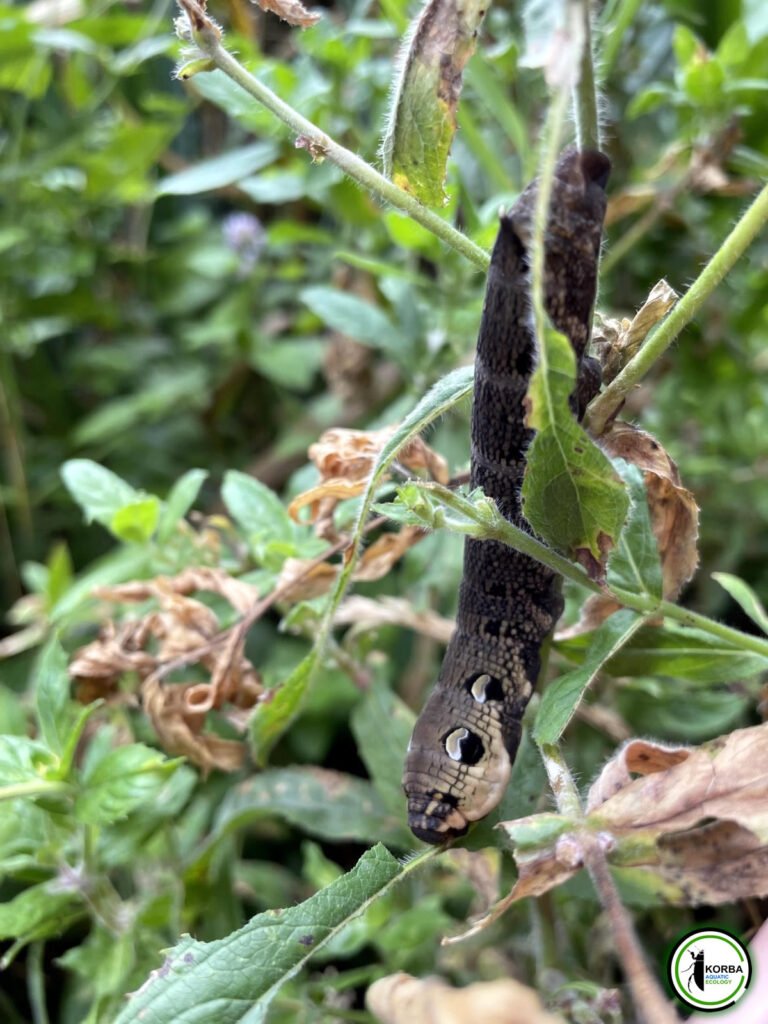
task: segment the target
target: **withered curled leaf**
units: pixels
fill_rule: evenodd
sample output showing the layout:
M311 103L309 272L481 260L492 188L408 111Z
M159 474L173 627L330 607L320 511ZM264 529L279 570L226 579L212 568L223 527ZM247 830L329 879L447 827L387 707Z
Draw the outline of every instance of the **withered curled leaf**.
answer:
M339 501L358 496L363 493L380 452L397 428L393 426L374 431L365 431L334 427L324 432L318 440L309 447L308 454L317 467L321 478L319 483L296 497L288 507L289 514L298 522L301 509L309 507L309 522L315 524L315 532L328 540L337 537L333 523L333 513ZM398 463L412 470L426 470L433 479L446 484L449 478L447 463L418 436L403 446L398 455Z
M76 684L76 695L84 704L100 697L109 701L136 702L133 692L121 692L118 685L127 672L136 673L143 710L151 721L166 752L183 755L204 769L236 770L244 763L245 745L239 740L225 739L206 729L209 712L216 711L242 734L250 712L264 692L260 676L243 652L243 641L236 629L222 635L218 618L209 607L190 595L204 590L223 596L238 613L244 615L258 599L258 590L218 569L200 568L187 570L175 577L161 577L98 589L98 596L113 603L128 604L153 600L158 606L137 619L106 623L98 639L75 652L68 669ZM180 667L197 663L208 672L208 681L168 682L164 678L166 666L178 662Z

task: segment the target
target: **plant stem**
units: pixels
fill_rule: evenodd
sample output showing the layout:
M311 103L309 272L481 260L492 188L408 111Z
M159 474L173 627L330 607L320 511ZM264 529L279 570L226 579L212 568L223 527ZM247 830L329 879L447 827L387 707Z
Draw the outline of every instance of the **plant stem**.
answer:
M646 593L634 593L619 587L609 588L590 578L583 569L508 521L494 508L492 515L482 513L472 502L439 484L425 482L419 484L419 489L435 496L441 503L475 524L479 528L469 530L460 523L446 525L479 539L490 539L504 543L533 558L567 579L595 593L614 598L623 606L647 615L661 614L684 625L696 627L731 644L740 649L750 651L768 659L768 640L734 629L666 600L660 600Z
M679 1024L680 1019L649 969L630 918L621 901L603 851L597 837L584 835L584 863L610 924L610 931L615 947L616 954L623 968L632 994L634 1006L639 1020L648 1024Z
M577 145L579 149L599 149L601 144L593 54L590 8L589 0L581 0L580 7L584 35L580 66L579 80L574 91L573 102L573 113L575 124Z
M574 821L580 821L583 817L583 811L578 791L573 778L557 744L543 744L540 749L550 785L560 814Z
M70 791L70 784L63 782L46 781L42 779L8 785L0 788L0 801Z
M660 357L683 329L694 317L710 294L732 268L768 221L768 184L766 184L696 280L667 317L649 336L637 354L603 392L593 400L586 413L585 422L593 435L600 436L606 424L626 396Z
M198 43L216 67L262 104L297 134L305 138L317 152L341 168L346 174L379 199L402 211L482 270L486 272L490 261L488 253L459 231L381 174L354 153L337 143L318 127L300 114L251 74L216 40L198 38Z
M622 903L609 869L599 837L584 829L579 829L576 834L584 864L590 876L602 906L608 918L617 956L623 968L632 993L634 1005L640 1019L648 1024L680 1024L677 1015L666 999L659 985L649 970L630 918ZM559 813L575 822L583 820L583 808L575 782L558 744L542 744L541 750L542 757Z

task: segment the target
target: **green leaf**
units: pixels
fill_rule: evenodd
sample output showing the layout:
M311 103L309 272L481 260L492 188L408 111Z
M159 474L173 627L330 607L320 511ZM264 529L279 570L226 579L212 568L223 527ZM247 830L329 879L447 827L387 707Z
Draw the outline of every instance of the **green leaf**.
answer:
M528 394L531 404L529 424L538 431L527 454L527 462L522 491L524 515L536 532L551 545L569 552L586 549L599 560L607 542L616 542L628 510L629 500L623 484L607 458L575 420L568 403L575 381L575 357L568 338L548 326L542 340L539 363L532 377Z
M0 939L16 938L25 941L57 934L66 929L73 916L82 916L80 909L82 903L80 895L70 888L68 892L58 880L52 880L27 888L9 901L0 905Z
M191 195L218 189L238 182L273 162L279 153L278 144L272 141L261 141L198 163L177 173L167 176L159 182L156 193L158 197L168 195Z
M294 545L297 529L277 495L268 487L253 477L238 471L228 471L225 476L222 492L222 498L230 514L247 535L257 557L263 558L267 544L277 541Z
M354 709L350 723L357 745L358 751L385 805L398 821L405 821L406 806L402 788L402 773L407 748L415 722L415 714L381 680L377 679L364 698Z
M312 766L269 770L253 776L229 792L223 801L214 824L214 833L230 832L262 817L277 816L305 832L325 840L369 843L380 841L406 848L413 845L412 835L400 820L402 813L393 818L379 793L370 782L345 773Z
M617 707L622 716L632 724L635 733L651 735L663 739L681 740L685 742L698 743L748 724L750 708L754 707L754 697L748 693L732 692L729 688L705 689L673 679L655 678L627 679L616 694Z
M556 743L560 738L584 694L606 662L630 639L642 624L643 618L634 611L624 609L611 616L593 632L582 663L578 668L564 674L552 682L544 692L534 728L534 737L540 745Z
M160 500L155 496L151 496L126 504L112 515L108 524L111 531L118 539L128 543L144 543L152 536L158 523L160 512Z
M475 49L477 34L487 8L485 0L429 0L409 31L407 51L401 60L398 77L394 84L386 134L382 146L385 175L427 205L442 206L445 201L443 189L448 155L456 128L456 113L464 68Z
M712 578L721 585L732 598L762 631L768 635L768 614L757 595L747 583L738 577L728 573L716 572L711 574Z
M768 658L755 653L746 652L717 637L695 628L679 626L671 621L661 626L644 626L631 639L605 666L605 670L615 676L638 676L657 675L687 679L703 685L725 682L732 682L755 675L768 669ZM583 636L567 640L558 645L565 654L575 653L579 657L589 641Z
M55 753L59 755L63 752L70 717L69 712L70 681L67 669L68 664L66 655L57 637L55 635L46 645L41 653L36 672L35 701L41 737L45 744Z
M61 476L69 492L85 513L87 523L96 520L107 526L114 515L122 508L140 500L141 496L132 486L108 469L88 459L74 459L64 463L61 470Z
M614 464L627 486L631 504L628 518L620 536L618 546L609 559L607 577L609 586L624 589L635 595L646 594L661 601L663 593L662 571L657 542L653 533L643 474L639 468L622 460L615 460Z
M315 667L316 655L314 651L304 659L283 683L270 692L270 700L258 703L249 723L249 736L252 753L257 764L263 766L267 761L271 749L296 718L303 707Z
M54 759L46 746L25 736L11 735L0 735L0 786L9 786L17 784L41 781L45 773L45 769L54 763Z
M157 751L142 744L131 744L110 750L93 760L87 759L80 780L80 790L75 803L75 814L81 821L96 825L106 825L125 817L141 803L151 803L164 784L169 773L173 772L182 762L178 760L169 760Z
M173 533L178 522L183 519L196 500L203 483L208 475L208 471L201 469L191 469L181 476L174 485L166 499L157 530L157 539L160 544L168 540Z
M382 309L356 296L328 286L312 286L300 290L299 297L304 304L329 327L349 336L359 342L398 356L403 356L408 347L400 332Z
M116 1024L232 1024L261 1024L276 993L305 963L352 919L389 888L403 872L401 864L379 844L361 857L354 869L296 907L256 915L250 922L224 939L211 942L197 942L186 936L170 951L161 970L154 972L137 993L133 994L117 1019Z

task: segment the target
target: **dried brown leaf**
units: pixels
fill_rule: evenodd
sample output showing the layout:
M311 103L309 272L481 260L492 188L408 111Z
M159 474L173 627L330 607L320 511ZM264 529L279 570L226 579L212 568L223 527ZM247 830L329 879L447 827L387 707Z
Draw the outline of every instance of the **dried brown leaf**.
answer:
M593 349L598 356L603 368L603 381L607 383L613 380L639 349L652 328L664 318L677 300L677 294L663 278L654 286L642 306L632 319L624 318L620 320L599 318L597 322L593 339Z
M196 568L172 577L160 577L99 589L100 598L116 603L129 604L154 600L158 607L138 619L106 624L97 640L77 651L70 662L70 674L77 682L77 698L86 703L99 697L121 701L132 698L118 690L119 681L127 671L138 675L144 710L152 722L165 749L174 754L184 754L206 771L216 767L229 772L242 766L246 746L238 740L225 740L205 730L211 710L221 712L241 732L247 727L247 714L262 696L263 688L259 674L243 653L243 639L236 628L222 637L220 624L213 610L190 595L204 590L220 594L243 616L258 600L258 590L218 569ZM197 663L209 672L208 682L165 683L166 666Z
M563 1024L563 1018L546 1012L537 993L518 982L511 979L475 983L460 989L454 988L439 978L420 979L400 972L380 979L370 986L366 995L366 1006L382 1024L472 1024L481 1020L485 1024Z
M386 576L392 567L405 553L412 546L422 539L426 534L424 530L414 526L406 526L395 533L386 533L377 538L372 544L365 548L352 577L354 581L369 582L376 581Z
M454 621L443 617L429 609L417 610L405 599L384 596L376 600L358 595L352 595L341 604L334 618L334 623L338 625L350 625L356 633L389 625L400 626L429 637L443 644L447 644L456 627Z
M315 524L317 534L326 537L333 537L332 515L338 501L358 496L363 493L380 452L395 430L394 426L375 431L364 431L341 428L328 429L309 449L308 454L320 472L322 482L295 498L288 507L289 514L298 522L300 510L309 505L310 512L308 522ZM415 437L400 449L397 460L405 467L415 470L426 470L438 482L447 483L449 476L447 463L419 437Z
M538 895L565 881L579 870L587 844L597 841L606 853L609 864L622 876L661 901L682 905L715 904L768 895L768 724L737 731L692 749L639 740L629 741L604 769L590 791L587 816L581 825L555 815L538 815L500 825L518 845L515 854L520 876L515 888L473 931L479 930L514 901L526 895Z
M603 448L612 457L619 457L639 467L643 472L652 526L661 559L664 597L668 600L675 600L686 582L692 578L698 564L698 507L691 492L682 486L677 466L659 443L652 435L629 424L617 422L602 440Z
M282 20L291 25L303 28L309 27L317 23L322 15L308 11L298 0L254 0L262 10L276 14Z
M329 591L335 582L339 569L338 565L327 563L314 564L313 560L288 558L284 563L277 581L277 587L283 591L283 599L292 603L321 596ZM395 533L384 534L365 549L352 576L352 581L369 582L383 578L412 545L420 541L425 534L420 528L408 526Z

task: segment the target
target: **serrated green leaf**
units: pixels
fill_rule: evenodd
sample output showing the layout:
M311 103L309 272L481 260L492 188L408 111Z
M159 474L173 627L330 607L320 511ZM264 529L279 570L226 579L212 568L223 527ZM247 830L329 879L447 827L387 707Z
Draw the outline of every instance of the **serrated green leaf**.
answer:
M197 163L177 173L167 176L159 182L156 192L157 196L172 195L193 195L219 188L239 182L255 172L267 166L274 161L279 151L278 145L271 141L261 141Z
M187 513L195 501L204 482L208 475L208 471L201 469L191 469L182 475L174 485L166 499L157 530L157 536L158 542L163 543L169 539L178 523Z
M35 676L35 701L41 738L54 753L61 755L65 744L68 724L70 719L68 712L70 689L70 681L67 669L67 657L57 637L53 637L46 645L40 655Z
M158 523L160 512L160 500L153 495L133 502L124 506L115 512L111 517L108 524L111 531L118 539L128 543L145 543L153 534Z
M297 973L305 963L353 918L390 887L404 871L403 867L383 846L377 845L362 856L354 869L298 906L257 915L246 925L220 941L196 942L186 935L169 953L161 970L154 973L137 993L133 994L117 1019L116 1024L219 1024L259 1024L264 1020L270 1004L282 985Z
M575 381L575 356L567 338L549 326L543 333L539 363L532 377L528 395L531 404L528 423L538 431L527 454L527 462L522 491L524 515L537 533L555 547L571 553L586 548L598 561L607 544L615 544L628 510L629 500L623 484L607 458L575 420L568 403Z
M626 484L631 504L628 517L620 536L618 546L609 559L607 577L609 587L619 587L637 595L644 593L659 600L663 593L662 569L656 540L652 528L643 475L639 468L622 460L616 460L614 464Z
M413 846L412 835L401 821L402 813L395 818L372 783L345 773L312 766L302 766L270 770L255 775L227 794L218 812L213 830L215 835L241 828L252 821L270 815L279 817L305 832L325 840L367 843L379 841L405 848Z
M762 629L764 633L768 634L768 614L757 595L747 583L733 574L719 572L711 573L713 579L720 584L733 599L752 620L757 625Z
M87 824L106 825L123 818L143 802L150 803L165 783L168 774L174 771L181 762L169 760L157 751L142 744L131 744L110 750L104 755L92 761L87 759L80 780L80 789L75 802L75 815Z
M258 704L249 722L249 736L252 753L255 761L262 766L266 763L272 747L289 727L301 711L305 700L315 667L316 656L314 652L306 656L303 660L285 681L270 693L270 699Z
M408 348L407 341L386 313L380 308L354 295L329 286L318 286L306 287L300 291L299 298L312 312L331 328L347 335L359 342L401 357Z
M443 189L448 155L456 128L456 113L464 68L475 49L477 33L488 6L484 0L428 0L409 33L407 50L403 57L392 93L392 103L388 118L388 129L382 144L385 172L393 181L427 205L442 206L445 201Z
M553 744L558 741L574 713L586 690L606 663L636 632L642 624L644 618L634 611L624 609L611 616L593 633L582 664L578 668L564 674L552 682L544 692L534 728L534 737L539 744Z
M95 520L107 524L120 509L140 499L141 495L129 484L116 474L91 460L85 459L74 459L64 463L61 470L61 475L65 485L76 502L81 506L88 522Z
M402 773L407 748L415 722L415 715L382 681L377 679L364 698L354 709L350 723L357 744L358 752L365 765L382 800L389 811L399 821L405 822L406 807L402 787Z

